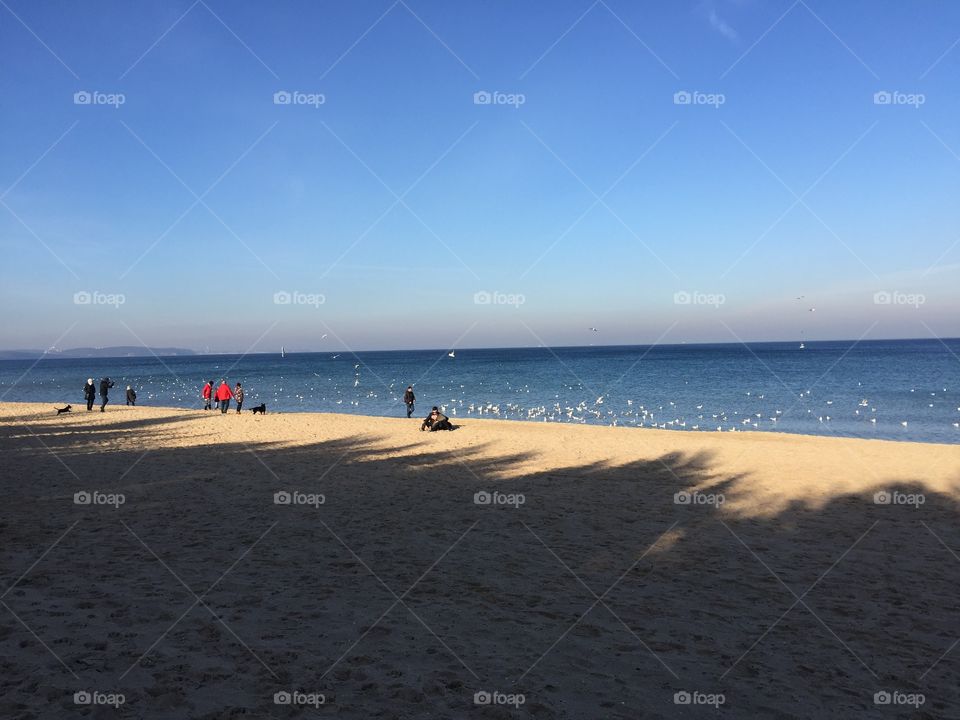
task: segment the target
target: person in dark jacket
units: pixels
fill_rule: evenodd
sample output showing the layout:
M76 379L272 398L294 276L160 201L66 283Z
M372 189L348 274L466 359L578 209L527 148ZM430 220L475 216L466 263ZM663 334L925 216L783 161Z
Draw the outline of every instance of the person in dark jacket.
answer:
M453 427L449 421L449 418L442 413L435 405L429 414L424 420L421 426L421 431L427 430L431 432L443 430L453 430Z
M244 398L244 392L242 388L241 383L237 382L234 391L234 397L237 403L237 407L236 412L241 414L241 410Z
M84 387L84 395L87 405L87 411L91 411L96 397L96 388L94 384L93 378L88 378L88 379Z
M135 391L130 386L126 386L126 404L129 406L135 406L137 396Z
M406 406L407 418L410 418L415 409L414 405L415 403L415 397L412 386L408 386L403 397L403 401Z
M105 377L100 380L99 392L101 399L101 404L100 411L105 412L105 407L108 402L108 395L109 389L113 387L114 383L107 377Z

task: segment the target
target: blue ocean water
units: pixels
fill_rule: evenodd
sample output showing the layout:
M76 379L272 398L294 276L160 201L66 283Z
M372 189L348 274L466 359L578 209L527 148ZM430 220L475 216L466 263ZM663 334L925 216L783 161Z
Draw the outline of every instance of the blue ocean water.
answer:
M415 386L418 416L435 404L459 421L474 417L663 428L684 431L765 431L954 443L960 441L960 339L932 340L809 342L804 350L795 343L779 343L458 350L452 359L445 351L324 352L316 353L187 356L158 358L0 360L0 396L3 400L82 404L82 387L87 377L110 376L116 383L111 402L122 404L126 385L136 388L139 404L199 408L201 387L206 379L244 384L247 408L265 401L271 412L320 411L403 417L402 395L408 383Z

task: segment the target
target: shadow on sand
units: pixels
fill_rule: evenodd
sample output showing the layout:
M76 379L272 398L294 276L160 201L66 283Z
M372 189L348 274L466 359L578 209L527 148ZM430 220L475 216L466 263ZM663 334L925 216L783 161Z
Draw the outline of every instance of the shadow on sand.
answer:
M873 489L813 508L797 501L771 517L731 512L703 501L719 494L732 501L747 491L743 479L714 473L709 454L671 454L622 466L591 465L558 471L504 473L530 458L438 450L398 457L377 437L280 448L269 444L97 452L99 444L129 432L161 438L198 415L112 423L80 431L66 421L3 429L2 571L4 580L0 649L3 688L0 713L4 718L115 717L145 718L438 717L638 718L714 717L718 710L694 703L722 693L721 715L740 718L960 717L958 682L960 508L954 498L929 492L916 477L896 484L897 491L924 495L922 506L874 504ZM119 709L75 706L72 692L87 689L126 695ZM274 704L275 692L323 693L322 707ZM123 493L121 506L73 504L74 492ZM886 691L896 703L922 692L920 707L875 705L874 693ZM676 502L675 493L695 487L703 494L687 504ZM503 693L489 705L475 705L475 692ZM496 703L518 692L525 696L520 708ZM675 693L690 693L691 705L675 705ZM288 492L289 505L274 502L279 492Z

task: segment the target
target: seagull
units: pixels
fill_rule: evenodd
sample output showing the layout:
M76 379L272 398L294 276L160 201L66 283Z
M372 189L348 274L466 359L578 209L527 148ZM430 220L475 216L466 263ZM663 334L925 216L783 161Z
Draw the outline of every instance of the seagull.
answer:
M321 338L321 340L326 338L328 336L327 334L323 334Z
M902 421L901 424L903 427L907 427L908 423L907 421Z
M598 332L598 328L594 327L591 327L587 329L593 332Z

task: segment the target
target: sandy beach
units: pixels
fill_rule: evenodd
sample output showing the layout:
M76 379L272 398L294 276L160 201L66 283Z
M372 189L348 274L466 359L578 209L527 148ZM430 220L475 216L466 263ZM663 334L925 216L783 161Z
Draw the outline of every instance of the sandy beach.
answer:
M56 416L50 405L6 403L0 405L4 490L0 651L3 718L455 717L624 718L715 717L785 718L960 717L957 583L960 578L960 446L762 433L700 433L470 419L453 432L420 433L418 420L322 414L242 414L125 406ZM89 692L90 705L76 703L77 692Z

